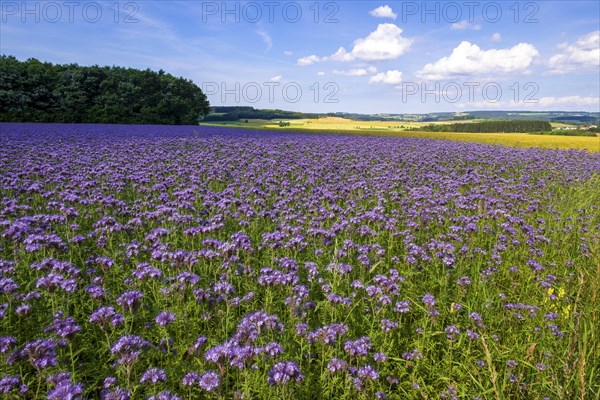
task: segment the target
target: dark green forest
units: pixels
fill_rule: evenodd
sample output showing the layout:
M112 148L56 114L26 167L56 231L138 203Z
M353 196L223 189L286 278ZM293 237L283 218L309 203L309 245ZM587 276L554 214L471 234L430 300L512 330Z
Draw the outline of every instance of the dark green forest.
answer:
M318 118L324 114L304 113L292 111L265 109L258 109L248 106L220 106L218 107L213 107L212 114L207 115L203 119L204 122L213 122L234 121L248 119L262 119L266 120L279 119L291 119Z
M80 66L76 64L59 65L31 59L20 61L11 56L1 55L0 60L0 121L9 122L110 123L135 124L197 124L202 116L209 112L209 102L201 89L190 80L175 77L163 71L141 70L111 66Z
M477 133L520 133L543 132L547 132L552 130L551 124L547 121L531 120L507 120L497 121L491 120L489 121L467 123L439 124L432 124L413 129L415 130L435 132L454 132Z

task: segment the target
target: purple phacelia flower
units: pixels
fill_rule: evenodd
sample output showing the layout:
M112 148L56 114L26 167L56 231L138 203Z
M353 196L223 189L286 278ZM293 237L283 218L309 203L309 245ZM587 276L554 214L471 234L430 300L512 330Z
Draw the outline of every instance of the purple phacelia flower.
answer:
M468 276L463 276L457 280L456 283L457 285L462 287L471 285L471 282Z
M308 343L320 342L326 344L332 344L336 342L338 337L345 335L349 328L345 325L340 323L333 323L333 324L320 327L316 330L308 333Z
M536 369L541 372L542 371L543 371L547 368L545 364L539 363L536 364Z
M372 366L368 365L362 367L360 367L357 372L358 377L362 378L364 381L371 380L376 380L379 378L379 374Z
M197 381L200 388L206 391L211 392L219 386L220 380L219 376L216 372L212 371L208 371L199 376Z
M167 390L165 390L156 395L151 396L146 400L181 400L181 398L173 393Z
M410 352L405 352L402 354L402 358L409 361L415 359L420 359L422 358L422 354L418 349L414 349Z
M162 277L162 271L156 268L151 267L150 263L142 263L137 265L136 270L131 273L135 278L139 280L143 280L147 278L151 278L156 279Z
M83 398L78 396L83 393L83 385L78 383L74 384L67 380L62 382L53 389L49 391L47 399L50 400L80 400Z
M429 293L426 293L422 299L422 302L429 307L434 307L436 303L434 296Z
M548 324L548 327L554 336L561 339L564 338L564 332L559 329L557 325L552 324Z
M354 341L350 340L345 342L344 346L344 350L351 356L355 357L366 356L371 348L372 346L370 337L362 337Z
M408 313L410 310L410 300L404 300L406 301L402 301L396 302L394 309L395 312L402 313Z
M381 330L385 332L389 332L393 330L398 328L399 324L397 322L386 319L382 319L381 322Z
M58 373L50 375L47 379L46 377L46 382L52 384L53 386L57 386L65 382L69 382L71 378L71 374L68 372L58 372Z
M296 334L302 336L306 334L308 329L308 324L304 323L300 323L295 326L295 330Z
M6 353L12 346L16 345L17 341L16 340L13 336L3 336L1 337L0 338L0 353Z
M100 393L101 400L129 400L131 397L131 393L127 390L118 386L113 389L102 389Z
M200 378L200 377L201 376L194 372L189 372L184 375L184 376L182 380L182 384L185 386L191 386L195 384Z
M331 373L341 372L346 370L348 367L348 365L346 361L340 359L333 357L329 363L328 362L327 368L330 372Z
M274 342L266 345L261 349L262 353L266 356L273 358L283 353L283 349L281 345L278 343Z
M440 398L443 399L457 400L456 393L457 395L457 393L453 386L451 384L446 391L440 395Z
M344 275L350 273L352 270L352 266L347 264L339 263L330 263L325 269L330 272L335 273L339 273L337 274Z
M115 377L108 377L104 379L103 384L103 388L107 389L111 387L115 384L116 384L117 380Z
M117 379L113 377L108 377L104 379L102 388L100 392L100 396L101 400L129 400L131 396L130 392L118 386L112 387L117 383Z
M54 292L58 288L59 288L69 293L75 292L77 285L76 280L72 278L66 278L59 274L52 272L40 278L36 282L36 288L44 288L50 292Z
M218 364L222 364L227 359L229 351L230 343L226 343L219 345L214 346L208 349L205 353L204 358L208 361Z
M551 320L558 318L558 314L554 312L550 312L544 315L545 319L550 321Z
M67 316L63 317L63 313L60 311L56 312L54 320L52 325L45 329L45 333L54 333L63 338L70 338L76 333L82 329L75 322L74 318Z
M22 356L28 359L35 368L47 368L56 365L56 352L54 339L51 338L47 339L40 339L26 344L22 352Z
M475 312L471 312L469 316L470 319L479 327L483 329L484 327L482 318L479 314Z
M445 331L446 335L448 339L453 340L455 340L457 335L461 334L460 333L460 331L455 325L451 325L447 327L446 326Z
M119 304L122 308L126 310L133 311L137 306L144 296L140 291L135 290L131 290L123 293L116 299L117 304Z
M207 340L208 339L204 336L200 336L195 342L193 345L188 348L187 352L189 355L198 354L199 351L202 346Z
M167 377L165 371L161 369L157 368L153 368L144 372L140 380L140 383L146 383L146 382L150 383L155 384L159 382L166 382Z
M115 327L124 324L124 319L122 315L115 312L114 307L108 307L104 306L99 308L91 314L90 318L90 322L100 325L103 328L107 327L109 324Z
M125 335L118 339L112 347L111 352L117 359L117 364L124 364L131 365L139 358L141 351L149 348L150 344L139 336L131 335Z
M85 290L92 298L96 299L100 299L104 297L105 292L102 286L96 285L90 285L86 286Z
M157 324L164 327L165 326L175 321L175 314L170 312L168 312L164 311L159 313L155 320Z
M269 330L273 331L275 330L280 331L283 329L283 325L278 322L278 317L274 315L270 315L262 311L259 311L245 315L238 325L233 340L237 343L252 343L257 339L260 333Z
M298 383L303 379L303 375L300 370L298 365L292 361L281 361L276 364L269 372L267 380L269 384L273 386L279 384L284 384L290 381Z
M8 294L14 292L18 289L18 285L16 284L12 278L0 278L0 294Z
M478 340L479 338L479 334L477 332L470 329L469 330L468 328L466 332L468 337L472 340Z
M0 393L3 394L8 394L19 386L20 382L20 377L18 376L2 376L0 379Z

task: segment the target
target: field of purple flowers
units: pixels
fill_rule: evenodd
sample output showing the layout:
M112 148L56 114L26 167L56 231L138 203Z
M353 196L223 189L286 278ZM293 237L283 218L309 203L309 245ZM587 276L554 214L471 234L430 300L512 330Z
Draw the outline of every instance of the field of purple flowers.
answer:
M600 394L600 153L512 148L422 139L290 134L202 127L1 124L0 145L0 394L9 399L413 399L597 399Z

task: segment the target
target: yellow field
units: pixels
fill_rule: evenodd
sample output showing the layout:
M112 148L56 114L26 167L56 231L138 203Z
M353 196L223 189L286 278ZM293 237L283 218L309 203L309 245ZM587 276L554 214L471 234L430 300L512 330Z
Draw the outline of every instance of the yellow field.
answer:
M339 117L326 117L317 119L303 119L281 120L281 121L290 123L290 127L285 127L285 129L292 129L301 128L301 129L332 130L357 131L374 130L402 130L431 124L432 122L389 121L357 121ZM271 128L284 129L279 127L279 120L267 120L251 119L246 122L242 120L231 122L218 122L202 123L202 125L223 126L222 125L251 128ZM448 124L458 122L456 121L443 121L434 123L438 124ZM459 121L460 122L478 122L482 120L475 120Z
M600 137L588 137L556 136L527 134L495 133L459 133L437 132L424 132L407 131L403 132L393 132L392 136L438 139L452 140L466 142L474 142L515 147L530 147L587 150L593 152L600 152Z
M255 120L220 123L205 123L201 125L235 127L240 128L299 131L306 133L321 133L388 136L453 140L465 142L471 142L518 147L531 147L569 149L582 149L594 152L600 152L600 137L553 136L549 135L520 134L510 133L464 133L407 131L406 129L431 124L431 122L381 121L358 121L335 117L328 117L315 119L282 120L291 124L286 127L279 127L279 121ZM446 122L436 122L436 124L453 123L458 121L448 121ZM459 121L462 122L475 122L480 120Z

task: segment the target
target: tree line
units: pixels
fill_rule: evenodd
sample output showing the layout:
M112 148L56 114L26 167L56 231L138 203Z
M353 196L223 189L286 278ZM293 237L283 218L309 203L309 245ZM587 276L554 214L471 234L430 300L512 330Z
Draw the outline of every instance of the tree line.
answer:
M478 133L518 133L541 132L547 132L552 130L551 124L547 121L533 120L502 120L500 121L488 121L465 123L439 124L431 124L412 129L414 130L436 132L455 132Z
M163 71L141 70L111 66L80 66L76 64L55 65L32 58L22 62L12 56L0 55L0 121L9 122L111 123L136 124L197 124L202 116L209 112L209 102L201 89L190 80L175 77Z
M203 118L203 122L221 122L254 119L270 120L277 119L294 119L315 118L319 118L320 114L295 112L275 109L257 109L247 106L220 106L212 108L211 113Z

